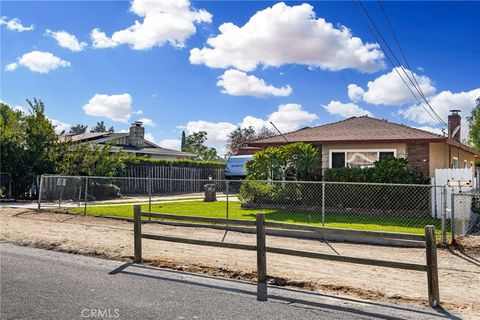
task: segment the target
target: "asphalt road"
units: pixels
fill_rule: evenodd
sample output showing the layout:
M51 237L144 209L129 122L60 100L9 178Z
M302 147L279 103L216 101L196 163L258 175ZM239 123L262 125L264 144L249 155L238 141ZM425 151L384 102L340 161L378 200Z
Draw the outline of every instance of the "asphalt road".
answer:
M1 279L1 319L181 319L378 319L436 319L455 318L450 314L426 308L363 301L283 288L269 287L269 302L256 302L256 288L254 284L138 265L125 264L120 262L18 246L1 242L0 247Z

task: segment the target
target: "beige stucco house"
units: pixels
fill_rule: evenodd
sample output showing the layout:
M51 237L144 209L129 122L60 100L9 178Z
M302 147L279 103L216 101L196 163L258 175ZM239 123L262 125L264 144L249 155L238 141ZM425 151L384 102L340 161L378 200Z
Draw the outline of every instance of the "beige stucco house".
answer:
M320 149L318 165L318 170L322 172L327 168L342 167L361 167L372 166L375 161L384 156L390 155L408 159L410 169L422 173L425 178L433 177L436 168L454 168L473 167L478 153L460 142L460 116L456 110L449 117L449 136L444 136L407 126L365 116L349 118L341 121L311 128L305 128L280 136L276 136L255 141L249 144L250 150L285 144L289 142L303 142L310 143Z

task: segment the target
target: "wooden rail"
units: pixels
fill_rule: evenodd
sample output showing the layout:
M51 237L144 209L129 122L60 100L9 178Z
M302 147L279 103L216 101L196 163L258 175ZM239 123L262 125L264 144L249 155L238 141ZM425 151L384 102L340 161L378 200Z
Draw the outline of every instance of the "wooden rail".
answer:
M228 220L228 224L255 225L256 229L256 245L241 244L207 240L201 240L168 236L146 233L142 233L142 217L160 218L215 223L226 223L226 219L188 216L174 215L145 212L141 212L141 205L134 205L134 263L142 263L142 239L147 239L206 246L255 251L257 252L257 301L267 301L267 252L277 254L287 255L358 264L427 272L428 296L430 306L435 307L440 303L439 295L438 272L436 248L435 227L430 225L425 226L425 235L415 235L395 233L361 231L357 230L341 230L355 236L394 237L406 240L425 241L426 253L426 265L374 259L334 255L266 246L266 227L291 229L318 232L324 232L331 228L316 227L270 222L265 222L265 215L261 213L256 214L256 221L238 220Z

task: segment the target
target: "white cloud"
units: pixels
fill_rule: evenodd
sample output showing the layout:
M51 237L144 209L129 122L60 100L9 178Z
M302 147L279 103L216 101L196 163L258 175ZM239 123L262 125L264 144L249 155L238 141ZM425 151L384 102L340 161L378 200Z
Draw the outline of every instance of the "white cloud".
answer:
M33 72L43 73L47 73L60 67L70 67L70 62L63 60L49 52L37 51L33 51L23 55L16 60L18 61L8 64L5 68L6 71L12 71L16 69L20 66L26 67Z
M357 105L353 103L342 103L338 101L332 101L327 105L323 106L329 113L335 115L339 115L346 118L359 116L363 116L368 115L369 117L373 117L373 114L367 110L362 108Z
M354 101L362 99L366 102L376 105L382 104L385 105L402 105L416 101L415 98L397 73L397 71L401 74L411 90L421 99L421 97L417 92L404 73L401 68L393 68L391 72L384 74L367 84L368 90L366 91L354 84L348 86L349 97ZM425 96L428 97L434 94L436 90L430 78L426 76L421 76L414 73L416 79ZM410 78L415 83L410 71L405 69Z
M289 104L278 105L278 110L267 116L265 120L251 116L246 116L239 125L242 127L246 127L251 126L258 130L265 126L269 128L273 127L269 122L273 122L278 129L283 133L296 130L318 119L318 115L309 112L302 109L302 105L291 103Z
M285 64L301 64L333 71L351 68L366 72L374 72L384 67L383 54L378 44L364 43L359 37L354 37L348 28L344 26L336 28L322 18L316 19L313 7L306 3L291 7L283 3L278 3L270 7L255 13L246 24L240 27L232 23L223 23L219 28L220 34L207 40L208 46L201 49L195 48L190 51L190 62L194 64L204 64L213 68L226 68L231 66L244 71L253 71L258 65L278 67Z
M156 140L154 136L152 135L154 134L149 133L145 133L144 136L145 139L151 142L156 144Z
M29 31L34 30L35 26L33 24L28 27L27 26L23 26L20 19L16 18L14 18L8 21L6 19L8 18L4 17L1 17L0 20L0 25L6 25L8 29L15 31L21 32L25 31Z
M216 86L223 87L222 93L224 93L235 96L252 96L256 97L277 96L287 96L292 93L292 89L289 85L279 88L266 84L264 80L256 77L252 75L248 75L244 72L232 69L230 69L225 71L223 75L220 76Z
M462 139L467 137L468 129L468 123L465 118L471 113L476 104L475 100L480 96L480 87L467 92L454 93L450 91L443 91L434 96L429 99L429 103L444 121L447 121L449 110L456 109L461 110L462 120L462 128L461 135ZM399 114L408 119L421 124L438 124L433 118L429 116L422 106L417 104L399 111Z
M26 107L19 105L15 105L17 106L13 106L12 109L16 111L19 111L23 113L27 113L27 108L24 108Z
M160 141L159 145L164 148L176 150L180 150L181 146L181 140L179 139L164 139Z
M66 131L70 129L71 125L68 123L63 122L56 119L50 119L50 120L55 127L55 131L58 135L59 134L63 131Z
M228 134L235 129L237 125L227 122L210 122L202 120L197 121L191 121L187 122L186 126L186 130L187 134L191 134L194 132L203 131L207 131L207 144L212 145L216 145L226 143Z
M155 127L156 125L156 124L152 119L146 118L142 118L137 121L139 121L143 122L143 125L148 126Z
M48 29L47 29L45 34L50 37L51 37L57 41L57 42L60 46L68 49L75 52L81 51L87 46L87 42L79 42L77 38L74 36L63 30L54 32Z
M13 63L7 64L5 68L5 71L13 71L18 67L18 63L14 62Z
M348 95L351 100L355 102L363 99L364 90L362 88L355 84L349 84L348 87Z
M92 44L94 48L109 48L118 46L118 43L114 41L105 34L104 32L100 31L100 29L96 28L94 29L93 29L90 35L91 36Z
M265 126L271 128L270 120L276 125L278 129L284 133L296 130L304 126L309 124L319 117L315 114L303 110L301 105L291 103L289 104L279 105L277 110L269 115L264 119L258 118L251 116L247 116L243 118L242 122L236 124L228 122L210 122L201 120L195 121L189 121L185 126L187 134L200 131L207 131L207 145L214 147L221 153L225 151L224 147L228 139L228 134L234 130L239 126L244 127L252 126L257 130Z
M176 47L183 47L187 39L196 32L196 24L204 22L210 23L212 18L211 14L205 10L199 10L192 8L189 0L164 0L160 1L144 0L132 0L130 11L135 14L143 18L142 22L137 21L131 26L125 29L114 32L110 38L98 28L93 30L91 35L94 47L99 48L112 47L121 44L129 44L133 49L140 50L150 49L155 46L161 46L167 42Z
M96 94L91 98L87 104L82 107L87 115L105 117L115 121L127 122L133 114L138 114L138 110L136 113L131 107L132 103L132 99L131 95L127 93L112 95L100 94Z

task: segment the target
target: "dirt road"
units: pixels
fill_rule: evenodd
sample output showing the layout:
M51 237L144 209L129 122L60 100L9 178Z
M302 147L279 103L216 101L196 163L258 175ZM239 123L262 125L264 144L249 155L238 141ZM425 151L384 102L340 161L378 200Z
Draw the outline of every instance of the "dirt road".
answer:
M29 245L61 251L100 256L111 259L123 260L133 258L133 226L130 222L86 216L79 216L47 212L37 213L33 210L0 207L1 239L18 244ZM293 285L326 292L330 294L349 295L364 298L427 304L426 274L422 272L359 265L269 254L268 259L268 276L286 279L287 285ZM256 252L196 246L147 240L144 240L143 255L148 262L159 266L234 278L254 279L256 264ZM461 313L470 318L480 317L480 307L477 300L480 295L480 254L473 244L474 249L464 253L445 249L438 251L440 288L440 297L444 307ZM268 236L267 245L342 255L418 263L425 263L425 249L411 249L340 243L328 243L316 241L280 238ZM211 240L223 240L229 242L255 244L255 235L199 228L175 227L149 223L142 228L147 232Z

